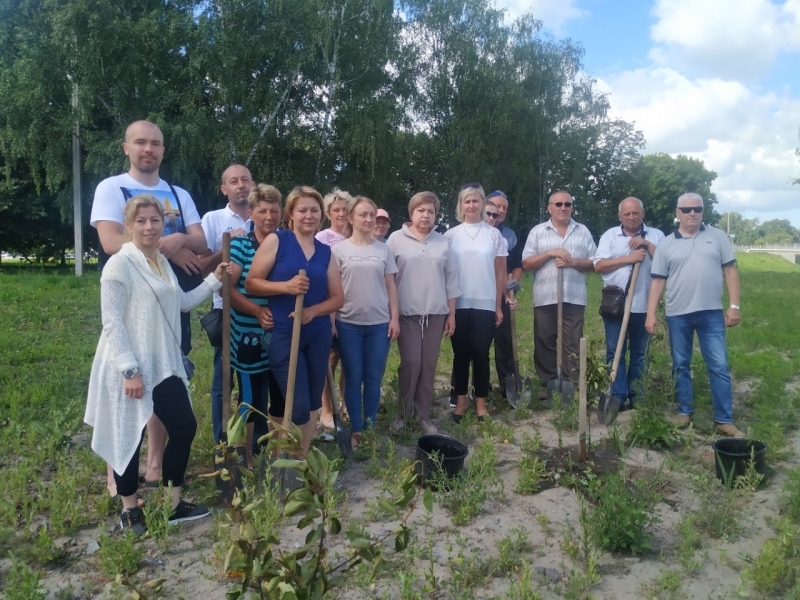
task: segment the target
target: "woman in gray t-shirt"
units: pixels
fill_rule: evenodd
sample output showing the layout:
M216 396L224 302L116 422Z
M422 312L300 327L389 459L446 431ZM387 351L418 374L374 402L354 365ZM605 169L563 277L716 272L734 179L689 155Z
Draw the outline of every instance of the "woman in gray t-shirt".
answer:
M332 247L332 254L340 269L345 298L344 306L336 315L335 325L345 382L345 401L351 421L353 448L360 444L363 429L376 423L383 374L390 344L399 335L399 317L395 278L397 267L393 256L384 243L374 240L372 236L376 220L377 207L373 201L364 197L356 197L347 211L353 235Z

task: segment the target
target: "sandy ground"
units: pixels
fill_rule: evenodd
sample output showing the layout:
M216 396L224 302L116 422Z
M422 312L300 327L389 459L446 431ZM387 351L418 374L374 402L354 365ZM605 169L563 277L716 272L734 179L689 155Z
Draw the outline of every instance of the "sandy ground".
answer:
M659 598L716 599L737 597L740 571L748 566L745 558L757 555L764 541L774 536L765 519L778 516L777 497L783 485L782 471L798 463L800 436L795 435L791 441L794 456L786 463L770 464L770 476L759 491L747 495L742 515L744 533L733 542L703 538L703 547L695 553L702 566L691 575L684 573L676 560L677 525L682 515L700 507L688 473L669 471L664 464L666 453L632 447L625 457L626 469L637 478L653 477L662 466L667 482L657 509L660 522L652 528L654 550L645 556L635 557L605 553L600 556L599 571L603 580L590 591L595 599L631 600L648 597L648 587L668 569L681 573L681 588L675 595L654 596ZM515 423L515 443L498 443L496 449L505 493L492 495L475 521L460 527L453 526L447 511L435 505L432 518L425 526L425 512L421 507L411 516L412 544L431 545L436 577L441 583L450 577L449 557L455 536L461 536L467 554L475 551L482 556L497 555L497 543L519 527L526 529L532 548L523 559L541 571L534 584L543 599L562 598L572 569L580 568L562 549L561 527L579 527L579 506L576 491L556 486L533 495L520 495L513 492L523 431L532 435L536 423L546 446L557 447L557 436L545 413L535 412L529 420ZM212 563L215 524L212 518L197 522L185 524L172 538L167 552L160 552L152 541L145 540L148 565L137 575L140 580L166 577L162 598L223 599L231 583L220 579ZM110 516L101 525L55 541L69 556L65 566L44 570L43 582L51 599L61 590L58 598L114 598L113 584L102 576L96 553L85 553L104 531L115 532L115 524ZM376 482L365 475L363 463L351 462L340 476L338 485L347 494L343 522L350 518L364 520L365 503L377 495ZM348 586L336 592L335 598L399 598L395 569L418 573L421 582L430 562L397 557L398 563L371 588ZM478 589L461 590L462 597L505 598L514 576L498 577ZM707 437L692 433L697 468L713 474L714 458ZM596 443L608 434L593 418L592 439L596 453L604 450ZM282 533L283 544L294 545L302 538L296 529L286 528ZM343 551L343 535L331 539L332 554ZM394 523L369 523L373 533L389 529ZM563 446L578 444L577 434L564 434ZM398 455L413 458L412 448L398 446ZM544 514L550 522L545 532L536 516ZM433 598L451 598L445 585ZM748 394L751 384L736 386L739 394ZM8 570L9 559L0 560L0 574ZM619 420L624 426L631 413L622 413ZM438 419L447 418L444 407Z

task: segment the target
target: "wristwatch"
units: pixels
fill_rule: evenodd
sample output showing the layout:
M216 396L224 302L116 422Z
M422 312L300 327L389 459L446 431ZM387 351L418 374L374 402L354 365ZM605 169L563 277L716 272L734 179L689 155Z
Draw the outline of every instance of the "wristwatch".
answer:
M730 308L738 310L740 310L740 306L735 304L730 304Z
M132 379L135 375L139 373L139 371L138 367L134 367L134 368L126 370L122 374L125 379Z

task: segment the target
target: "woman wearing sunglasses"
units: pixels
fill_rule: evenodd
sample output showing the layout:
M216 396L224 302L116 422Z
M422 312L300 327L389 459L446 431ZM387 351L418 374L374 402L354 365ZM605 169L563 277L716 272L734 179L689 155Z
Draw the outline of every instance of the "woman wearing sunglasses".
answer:
M508 254L507 245L499 231L486 223L485 192L479 183L471 183L463 185L458 197L457 218L462 224L447 231L445 236L450 242L451 251L456 263L461 294L456 300L455 331L451 339L454 354L453 365L453 380L457 404L452 416L454 421L459 422L467 409L467 395L469 380L470 364L472 365L476 402L476 413L481 421L487 413L485 402L489 389L490 368L489 353L495 329L503 321L502 304L506 287L506 258Z

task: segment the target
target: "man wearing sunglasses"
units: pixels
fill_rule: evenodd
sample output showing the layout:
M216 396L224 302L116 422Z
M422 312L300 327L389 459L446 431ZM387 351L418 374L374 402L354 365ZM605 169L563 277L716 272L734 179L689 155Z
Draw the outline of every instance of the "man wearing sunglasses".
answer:
M550 197L547 208L551 218L546 222L535 226L529 234L522 253L522 266L525 271L534 271L534 364L539 378L544 384L557 377L557 366L556 353L558 335L563 335L563 350L562 361L566 376L576 381L578 376L576 360L572 357L578 356L580 339L583 334L584 313L587 302L585 273L594 270L593 259L597 249L588 228L572 219L573 201L569 193L560 190ZM558 271L563 269L563 331L557 332Z
M651 279L650 275L653 256L657 245L665 236L660 230L649 227L644 223L645 211L643 204L638 198L630 197L620 202L618 216L621 224L606 231L601 238L594 258L595 270L603 275L604 286L616 286L633 295L631 311L612 394L615 404L610 404L609 409L612 414L634 407L640 387L639 381L644 371L646 350L650 337L645 328L645 322ZM624 316L603 316L607 348L606 363L613 363ZM634 266L637 262L641 265L635 289L629 289ZM630 349L630 362L626 366L626 351Z
M722 230L702 224L703 198L696 193L686 193L678 198L676 213L680 226L658 246L654 255L651 275L653 279L650 292L645 327L650 334L656 333L658 323L656 310L666 286L667 289L665 312L669 334L678 405L678 424L684 428L690 424L693 411L693 395L691 369L694 334L697 333L700 349L708 371L716 433L732 437L745 437L734 425L732 410L732 389L725 338L726 327L733 327L739 324L740 316L739 306L740 286L735 254L729 240ZM725 312L722 305L723 275L728 291L730 306Z

